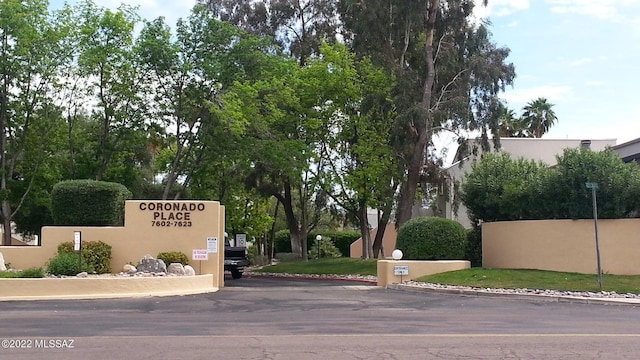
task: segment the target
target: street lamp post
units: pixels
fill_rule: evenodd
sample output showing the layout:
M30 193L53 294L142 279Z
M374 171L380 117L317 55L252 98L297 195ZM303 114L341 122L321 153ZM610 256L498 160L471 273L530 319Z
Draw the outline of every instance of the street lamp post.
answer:
M317 257L319 260L320 256L320 243L322 239L322 236L318 234L316 237L317 243L317 251L318 249Z

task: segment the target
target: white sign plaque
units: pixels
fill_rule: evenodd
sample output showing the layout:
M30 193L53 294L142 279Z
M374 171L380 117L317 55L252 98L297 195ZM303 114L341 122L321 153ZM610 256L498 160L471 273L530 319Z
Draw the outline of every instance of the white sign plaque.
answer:
M235 246L240 247L246 247L246 234L236 234L236 242Z
M74 234L74 251L79 251L81 248L81 232L79 231L75 231Z
M394 275L399 276L405 276L409 274L409 266L394 266Z
M197 261L209 260L208 259L208 254L207 249L193 249L192 252L192 260Z
M207 237L207 253L217 253L218 251L218 238L216 237Z

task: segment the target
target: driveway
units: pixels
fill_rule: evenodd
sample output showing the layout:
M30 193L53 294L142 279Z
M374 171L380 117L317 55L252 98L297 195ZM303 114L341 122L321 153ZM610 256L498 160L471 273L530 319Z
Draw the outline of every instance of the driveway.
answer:
M216 293L175 297L104 300L0 302L0 339L10 339L11 345L33 345L27 348L0 349L1 359L223 359L506 359L636 359L640 346L640 309L630 306L579 304L500 298L387 290L360 283L313 280L244 278L226 281L227 287ZM64 341L72 341L73 347L62 347ZM53 347L42 347L51 339Z

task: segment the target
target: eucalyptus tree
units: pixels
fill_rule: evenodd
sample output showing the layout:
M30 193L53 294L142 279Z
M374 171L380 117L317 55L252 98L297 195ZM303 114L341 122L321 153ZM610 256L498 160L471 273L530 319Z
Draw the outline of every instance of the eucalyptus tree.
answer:
M63 29L57 26L52 15L47 10L48 2L41 0L31 0L25 1L7 0L0 2L0 127L3 133L0 137L0 185L1 203L0 214L4 231L2 244L9 245L11 241L11 222L29 197L32 191L50 175L55 177L56 169L50 169L51 161L59 150L57 146L61 121L61 110L54 102L54 86L57 82L58 70L67 57L58 46L65 34Z
M306 258L306 234L315 227L320 217L316 210L328 206L317 201L323 197L314 174L309 171L313 163L311 155L315 149L314 145L317 141L316 133L308 130L309 124L299 126L300 122L313 122L309 115L313 110L302 106L288 108L290 124L277 126L270 130L280 132L277 137L287 141L275 144L275 149L296 142L295 150L284 150L283 154L290 156L286 161L282 161L260 157L266 162L257 161L248 177L247 184L262 193L277 198L283 205L291 238L293 251ZM304 67L310 59L318 55L320 46L323 41L331 43L336 41L339 25L336 10L337 0L268 0L260 1L222 0L203 1L215 16L254 34L269 37L279 46L281 52L296 60L298 66ZM304 100L311 106L316 105L311 93ZM302 147L306 149L304 156L299 156ZM300 160L308 161L302 166L298 166Z
M485 23L477 24L471 21L473 1L465 0L442 0L393 2L384 0L359 1L353 0L341 0L339 8L347 35L346 39L356 53L362 56L370 56L375 64L385 67L396 79L396 85L393 91L394 104L398 111L394 128L395 140L394 147L403 164L405 174L399 194L395 225L399 226L410 218L419 183L427 164L434 161L427 150L432 144L433 135L444 129L460 134L468 131L479 132L485 143L490 133L497 134L497 112L500 102L498 95L514 78L514 67L506 62L509 50L505 48L499 48L490 41L490 34Z

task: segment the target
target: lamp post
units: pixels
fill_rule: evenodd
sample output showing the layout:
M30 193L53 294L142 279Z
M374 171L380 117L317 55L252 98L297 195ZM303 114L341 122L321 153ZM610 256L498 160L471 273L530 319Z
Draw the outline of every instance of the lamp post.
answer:
M320 243L322 239L322 236L318 234L316 237L317 243L317 251L318 249L317 257L319 260L320 256Z

